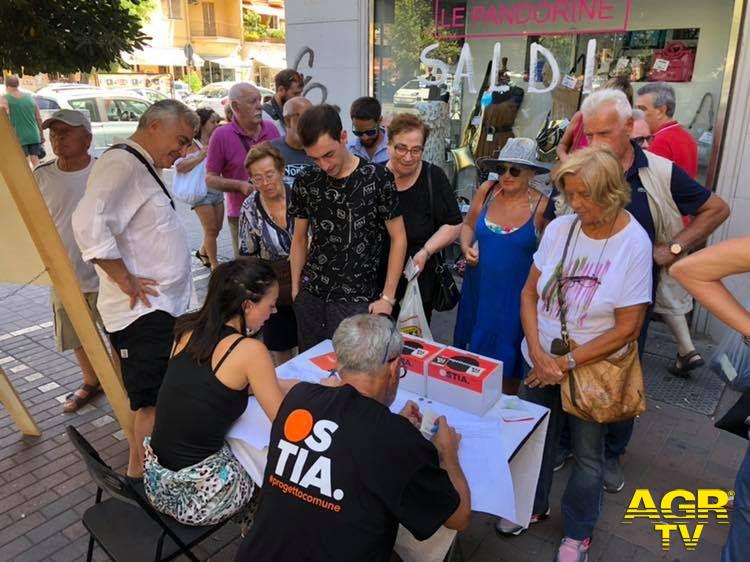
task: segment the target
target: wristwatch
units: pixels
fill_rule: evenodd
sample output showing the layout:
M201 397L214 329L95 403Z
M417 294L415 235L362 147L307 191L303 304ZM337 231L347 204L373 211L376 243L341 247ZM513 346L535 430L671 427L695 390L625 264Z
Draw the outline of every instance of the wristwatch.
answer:
M577 363L572 353L573 352L568 352L565 356L567 362L567 366L569 370L573 370L577 365Z
M680 256L684 253L685 249L683 247L679 242L673 241L669 243L669 250L672 255L676 256Z

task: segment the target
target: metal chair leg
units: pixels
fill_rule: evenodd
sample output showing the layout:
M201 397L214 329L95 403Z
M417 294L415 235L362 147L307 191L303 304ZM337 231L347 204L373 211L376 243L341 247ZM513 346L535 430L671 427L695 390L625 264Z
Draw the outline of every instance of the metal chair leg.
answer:
M92 560L94 544L94 539L93 535L90 534L87 553L86 562L91 562Z

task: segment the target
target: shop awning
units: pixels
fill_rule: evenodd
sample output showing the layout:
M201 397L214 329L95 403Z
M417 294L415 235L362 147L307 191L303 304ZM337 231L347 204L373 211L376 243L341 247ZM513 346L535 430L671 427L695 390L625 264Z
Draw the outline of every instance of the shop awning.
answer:
M236 56L223 56L225 57L210 55L202 55L204 60L216 64L223 68L229 68L233 69L244 68L252 68L253 60L243 60Z
M129 53L124 54L124 59L130 64L157 66L173 66L180 67L187 66L187 61L183 49L171 47L146 47L146 48ZM204 59L197 54L193 54L193 63L197 66L202 66Z
M260 15L275 16L279 17L281 19L285 19L285 10L283 9L260 4L249 4L245 3L244 6L245 9L252 11Z

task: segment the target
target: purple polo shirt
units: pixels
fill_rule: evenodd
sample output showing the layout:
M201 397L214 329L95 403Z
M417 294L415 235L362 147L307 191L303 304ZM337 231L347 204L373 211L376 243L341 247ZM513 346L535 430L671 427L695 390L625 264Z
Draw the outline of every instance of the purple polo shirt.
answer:
M279 134L274 124L270 121L263 120L260 132L256 138L248 136L240 127L234 117L231 122L216 129L210 139L206 164L206 170L224 178L248 181L248 175L243 165L248 151L256 144L278 138ZM241 213L241 207L245 197L241 192L227 192L225 196L226 204L226 213L228 217L239 217Z

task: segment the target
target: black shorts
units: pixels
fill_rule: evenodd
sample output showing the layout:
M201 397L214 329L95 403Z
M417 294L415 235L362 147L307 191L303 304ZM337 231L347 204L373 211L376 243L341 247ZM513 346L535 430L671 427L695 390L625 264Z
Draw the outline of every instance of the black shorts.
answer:
M263 340L267 348L272 351L284 351L289 350L297 346L297 326L295 314L291 305L278 305L276 313L272 314L263 326L262 334Z
M123 382L133 411L146 407L155 406L157 398L167 367L173 342L175 318L165 311L158 310L140 317L123 329L110 334L110 339L120 358Z

